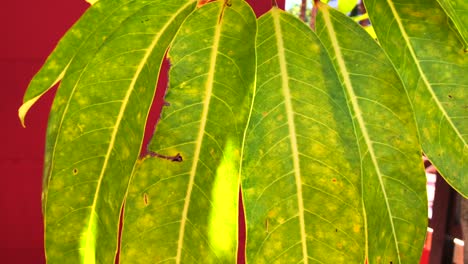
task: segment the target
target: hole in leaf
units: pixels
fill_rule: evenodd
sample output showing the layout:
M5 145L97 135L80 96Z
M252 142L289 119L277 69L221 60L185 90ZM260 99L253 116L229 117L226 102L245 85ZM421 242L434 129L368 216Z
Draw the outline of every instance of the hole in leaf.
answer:
M150 109L145 128L145 133L142 146L143 146L140 152L141 157L145 156L148 152L147 146L148 146L150 142L160 117L161 111L164 105L164 96L166 92L168 81L168 73L170 66L169 59L164 59L159 75L157 86L157 88L155 92L155 96Z

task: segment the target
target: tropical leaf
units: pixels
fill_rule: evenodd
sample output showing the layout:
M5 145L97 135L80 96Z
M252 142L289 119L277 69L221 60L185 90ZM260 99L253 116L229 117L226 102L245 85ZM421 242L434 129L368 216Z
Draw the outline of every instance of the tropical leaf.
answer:
M458 31L464 43L465 49L466 51L468 48L468 2L465 0L437 0L441 6L447 14L451 19Z
M129 180L139 154L147 115L154 95L154 90L160 65L169 44L186 15L195 7L196 1L183 0L171 1L154 0L145 2L137 8L122 6L116 10L114 5L109 4L113 9L102 10L103 13L114 12L114 17L120 14L126 17L113 27L104 26L97 29L113 32L99 33L91 33L89 38L107 36L104 42L98 48L90 49L90 55L81 49L82 55L74 57L64 76L56 96L49 119L46 161L50 162L46 167L44 193L45 243L48 263L111 263L115 256L120 211ZM96 9L105 8L107 2L118 2L102 0L92 8ZM75 32L87 33L83 25ZM125 13L126 8L134 10L129 14ZM86 25L90 30L93 25Z
M466 178L468 154L467 138L468 134L468 95L466 91L468 86L468 79L465 75L468 71L468 62L464 48L457 33L449 23L449 19L436 0L398 1L385 1L365 0L366 6L380 43L392 61L404 84L413 107L424 152L452 187L464 196L468 197L468 176Z
M208 3L199 8L184 22L168 54L171 62L170 83L165 99L170 105L163 109L163 114L149 147L155 157L148 157L143 160L141 167L133 178L126 203L121 259L123 263L149 263L169 261L176 263L236 263L240 149L255 71L255 46L256 18L250 7L242 0L231 0L229 5L219 1Z
M315 33L300 20L275 8L258 20L245 0L86 0L93 5L62 39L29 86L18 114L22 122L31 106L56 83L61 82L51 110L47 134L43 196L46 254L49 263L115 263L120 215L124 198L125 206L120 261L124 263L236 263L238 194L241 183L246 215L247 233L246 257L249 263L418 263L426 228L427 205L420 147L454 188L468 197L468 180L465 176L468 148L465 141L468 134L467 79L465 4L458 0L417 0L410 3L399 0L366 0L366 6L383 50L361 27L341 13L319 3ZM162 62L166 54L171 61L170 80L163 111L145 157L140 159L144 131Z
M31 81L25 94L23 104L18 111L20 119L24 127L25 115L38 99L63 78L66 72L71 73L67 75L67 80L71 85L76 82L105 41L120 27L122 22L149 3L151 1L143 0L137 2L128 0L114 1L105 0L90 8L74 26L66 33L40 70ZM43 208L47 197L47 193L49 178L51 174L50 169L55 150L59 126L53 125L59 123L67 107L66 101L70 99L73 89L59 89L58 95L62 99L56 100L50 115L48 128L44 171L43 188Z
M317 26L319 36L329 53L346 94L349 108L352 115L360 152L362 182L363 190L362 197L366 218L366 228L373 231L367 233L367 250L369 263L415 263L419 261L426 231L427 202L425 192L426 179L422 169L417 132L411 107L402 84L396 72L380 47L358 26L346 17L322 4L317 17Z
M325 47L311 30L296 18L275 8L258 20L257 53L257 82L245 144L242 168L242 183L247 223L247 262L252 263L348 263L381 262L386 263L413 263L418 259L423 241L414 237L424 237L426 220L425 177L422 168L413 116L404 91L392 66L381 49L357 24L339 13L322 7L319 15L317 28ZM372 77L373 72L379 72L378 76Z

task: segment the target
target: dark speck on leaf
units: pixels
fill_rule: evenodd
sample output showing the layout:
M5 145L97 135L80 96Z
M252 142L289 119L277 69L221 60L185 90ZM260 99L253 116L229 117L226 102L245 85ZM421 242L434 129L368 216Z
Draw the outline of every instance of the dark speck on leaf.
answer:
M143 198L145 206L149 205L148 204L148 195L145 193L144 192Z
M449 94L448 96L451 100L453 98L452 95Z
M75 168L73 170L73 175L77 175L78 174L78 170L79 169Z
M162 155L152 151L148 151L148 154L153 157L156 157L173 161L174 162L182 162L183 160L182 156L178 153L174 156L168 156Z
M172 160L174 162L182 162L183 160L182 156L178 153L177 152L176 156L172 157L171 161Z

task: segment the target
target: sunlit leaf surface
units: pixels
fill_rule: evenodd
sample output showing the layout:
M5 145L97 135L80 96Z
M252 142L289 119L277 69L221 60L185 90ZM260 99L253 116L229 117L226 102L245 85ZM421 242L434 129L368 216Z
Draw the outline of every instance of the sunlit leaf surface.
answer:
M388 1L366 0L365 2L373 25L376 31L379 41L394 64L405 86L414 111L424 152L450 184L464 196L468 197L468 180L467 173L468 147L467 143L468 137L468 80L467 76L468 68L468 60L463 45L458 35L450 24L450 20L436 0L418 0L409 2L401 0Z
M47 136L43 193L46 256L49 263L113 263L116 254L120 213L125 198L120 263L235 263L237 250L238 193L241 182L247 225L246 257L249 264L274 263L417 263L421 254L427 219L426 183L421 158L422 150L456 190L468 196L468 182L466 175L468 121L466 38L466 5L463 1L427 0L367 0L366 4L379 44L351 19L323 4L319 4L315 33L300 20L275 8L257 20L245 0L213 1L181 0L100 0L95 2L63 38L28 87L19 114L22 123L31 106L56 83L61 81L50 115ZM142 140L162 61L166 54L171 66L165 105L150 144L142 147Z
M338 13L323 9L319 15L317 29L325 47L308 27L297 19L277 9L273 10L259 19L257 43L257 82L245 145L242 175L242 183L247 220L247 262L252 263L363 263L367 257L371 262L412 263L418 259L423 241L426 220L425 181L411 109L397 75L385 55L367 33L351 20ZM376 77L371 76L374 71L380 72Z
M244 1L234 0L228 5L221 1L205 4L188 18L181 28L169 52L171 64L169 89L165 99L169 105L165 107L149 149L160 157L147 157L133 179L126 205L122 250L122 263L157 263L167 261L173 263L236 263L240 149L255 71L255 43L256 22L254 13ZM165 159L160 155L181 157L182 161L177 162Z
M362 197L364 209L366 213L367 235L367 250L369 263L415 263L419 261L426 231L427 202L425 192L426 179L422 169L421 154L418 144L417 132L411 107L402 84L387 57L377 44L358 26L341 14L322 4L316 21L319 36L329 52L347 97L359 148L361 164L361 181L363 188Z
M160 64L173 35L185 17L195 6L196 2L183 0L167 2L157 0L136 2L118 1L119 7L111 1L102 0L92 7L114 17L124 16L126 18L112 22L116 25L99 27L102 17L95 16L97 27L93 24L75 28L73 34L82 35L88 38L105 38L104 42L86 42L93 48L80 50L80 56L63 56L74 58L64 76L54 102L49 119L44 194L45 239L46 255L49 263L111 263L115 257L120 209L127 189L128 182L139 153L146 119L154 94L154 89ZM65 52L75 52L59 46ZM79 46L79 42L69 44ZM49 76L44 72L44 80ZM56 78L51 72L50 78ZM134 9L128 14L128 9Z

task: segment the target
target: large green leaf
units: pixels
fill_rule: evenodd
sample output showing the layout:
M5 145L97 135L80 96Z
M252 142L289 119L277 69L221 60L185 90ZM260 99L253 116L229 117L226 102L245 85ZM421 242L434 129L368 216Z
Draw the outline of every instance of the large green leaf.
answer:
M107 37L97 49L89 42L93 49L80 51L82 55L74 57L65 74L55 99L50 116L48 129L47 158L44 193L45 241L47 259L51 263L111 263L115 256L120 211L129 180L139 154L147 116L154 94L155 86L160 65L169 44L186 15L194 9L196 0L179 0L168 2L163 0L143 1L138 8L122 5L125 1L100 0L93 8L98 9L106 7L106 2L120 2L120 7L115 11L115 5L109 5L113 9L101 10L104 14L110 12L115 16L121 15L126 17L113 27L102 26L97 30L106 32L92 33L88 38ZM85 26L74 31L86 34ZM126 9L134 9L130 14L125 13ZM91 30L94 25L87 25Z
M453 22L465 45L465 50L468 50L468 1L464 0L437 0L442 7Z
M257 42L257 82L245 143L242 170L242 183L247 221L247 262L252 263L363 263L367 257L370 263L414 263L418 258L422 248L426 220L425 179L422 168L413 116L403 88L386 56L371 38L351 20L338 13L323 9L319 15L317 28L325 47L308 27L297 19L276 8L259 19Z
M165 107L149 149L156 154L143 160L140 168L133 178L126 203L121 259L123 263L158 263L166 261L177 263L235 263L236 258L240 149L255 71L255 43L256 21L253 11L243 0L231 0L229 4L219 1L206 4L196 11L184 22L169 52L171 64L169 89L165 99L170 105ZM182 161L171 161L168 156L179 157Z
M449 23L449 19L436 0L417 0L409 2L402 0L366 0L365 3L380 43L392 61L404 84L413 107L424 152L449 183L464 196L468 197L468 176L466 178L468 153L467 141L468 137L468 110L467 106L468 98L468 79L466 75L468 71L468 62L463 44Z
M395 70L383 51L361 28L346 17L325 5L321 5L317 18L317 27L319 36L333 59L334 65L346 94L356 133L360 152L363 191L362 195L364 208L366 212L368 256L369 263L415 263L419 261L426 231L427 202L425 192L426 179L422 167L417 131L411 106L407 98L405 90Z
M152 0L129 1L131 0L111 1L102 1L97 5L89 9L71 29L66 33L40 70L31 81L25 94L23 104L18 111L21 122L24 124L24 119L30 107L55 84L63 78L66 72L68 72L67 79L69 86L78 81L81 75L95 55L109 37L120 27L122 22L139 10L147 5ZM60 120L67 108L66 101L70 100L74 89L65 89L58 92L61 99L54 104L49 120L44 171L43 192L43 206L47 198L47 193L49 178L51 174L50 169L55 150L59 126Z

